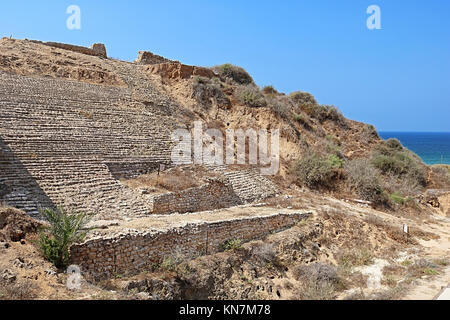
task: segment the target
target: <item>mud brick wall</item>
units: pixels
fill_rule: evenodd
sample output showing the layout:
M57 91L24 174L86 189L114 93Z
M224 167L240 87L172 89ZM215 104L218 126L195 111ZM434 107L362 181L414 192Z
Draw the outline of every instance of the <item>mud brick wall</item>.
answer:
M268 216L252 217L209 223L205 222L193 223L163 231L138 232L125 234L120 234L106 238L93 238L81 244L73 245L71 249L71 263L79 266L84 277L96 280L105 279L118 274L134 274L144 270L149 270L155 265L170 257L177 257L191 258L220 251L223 243L230 239L239 239L244 242L262 238L272 232L280 231L292 226L309 215L308 213L281 213Z
M230 184L219 179L212 179L209 183L201 186L184 190L179 192L174 192L160 195L153 197L153 213L156 214L182 213L204 211L230 207L242 204L241 199L236 194Z

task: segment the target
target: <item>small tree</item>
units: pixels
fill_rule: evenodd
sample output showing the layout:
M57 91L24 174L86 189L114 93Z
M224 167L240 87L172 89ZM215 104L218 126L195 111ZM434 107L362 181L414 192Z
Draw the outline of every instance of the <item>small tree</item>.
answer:
M83 213L76 214L74 213L69 213L60 208L56 210L50 209L46 209L41 212L50 225L49 227L45 227L41 230L38 242L42 253L46 259L53 263L58 268L63 268L67 266L69 262L69 247L74 243L82 240L85 236L87 231L82 229L90 219L90 215Z

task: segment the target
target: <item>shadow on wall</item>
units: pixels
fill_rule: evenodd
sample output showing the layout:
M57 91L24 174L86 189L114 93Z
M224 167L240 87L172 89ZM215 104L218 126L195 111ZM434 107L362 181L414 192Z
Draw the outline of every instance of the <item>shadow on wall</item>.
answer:
M35 179L21 161L6 143L0 135L0 203L14 207L24 211L29 215L37 217L39 216L39 210L45 208L55 208L55 206L46 194L41 188Z

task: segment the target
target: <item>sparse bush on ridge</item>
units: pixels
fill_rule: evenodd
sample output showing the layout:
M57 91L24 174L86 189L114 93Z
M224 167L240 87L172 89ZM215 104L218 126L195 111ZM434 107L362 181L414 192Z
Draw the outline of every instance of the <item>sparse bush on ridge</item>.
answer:
M262 92L267 95L274 95L278 94L278 91L271 85L263 87Z
M412 183L417 183L422 186L426 186L426 170L421 160L409 150L405 149L397 139L388 139L377 146L372 157L372 163L376 168L380 169L383 174L388 175L393 175L399 178L408 180Z
M41 212L45 219L49 222L50 226L40 231L40 236L38 242L41 251L44 257L51 262L58 268L63 268L67 266L69 261L69 249L72 244L81 241L86 236L86 231L82 230L89 220L90 216L84 213L75 214L69 213L62 209L52 210L54 209L46 209Z
M321 123L328 120L332 121L343 127L347 127L347 122L345 118L339 110L335 106L327 105L321 105L308 103L306 104L300 105L300 109L304 112L309 116L316 119Z
M317 102L313 95L309 93L300 91L296 91L289 94L289 96L296 104L303 105L311 104L313 105L317 105Z
M373 125L369 124L365 124L363 130L362 135L369 139L376 138L374 139L379 139L379 137L378 133L376 129Z
M292 112L292 106L290 101L288 97L282 96L276 96L272 97L266 97L267 104L269 108L273 110L273 112L283 119L288 120L291 118Z
M221 88L219 83L213 79L209 79L204 77L195 77L193 83L193 97L200 103L204 106L209 107L211 106L211 99L213 99L218 106L226 106L230 105L230 101L224 93Z
M219 66L213 67L213 71L217 72L221 77L233 79L232 80L239 84L244 85L252 84L253 80L249 73L242 68L231 64L224 64Z
M265 107L267 106L267 102L264 96L260 91L259 88L253 85L247 85L245 86L241 86L237 88L237 97L241 103L242 103L247 106L252 107Z

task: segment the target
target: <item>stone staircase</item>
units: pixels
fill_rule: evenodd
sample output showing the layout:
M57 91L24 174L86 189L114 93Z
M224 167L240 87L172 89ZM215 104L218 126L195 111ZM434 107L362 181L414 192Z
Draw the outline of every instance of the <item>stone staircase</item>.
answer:
M132 91L127 88L115 88L65 80L25 77L0 72L0 132L2 152L0 156L0 201L19 208L33 215L37 215L40 208L58 206L67 207L75 211L85 211L94 212L99 219L151 214L151 206L145 195L138 194L124 186L113 176L110 167L119 167L133 163L145 163L150 170L160 163L169 163L171 146L170 133L175 122L160 110L132 99ZM154 101L155 106L162 101Z
M224 164L220 166L208 166L210 170L220 173L227 177L234 191L243 203L249 203L265 199L266 198L277 195L279 192L278 188L266 177L260 174L257 169L253 168L234 171L228 170Z
M0 71L0 201L23 210L31 215L39 216L39 209L59 206L78 212L95 212L95 219L103 220L147 215L152 213L151 199L147 195L139 193L120 183L119 179L133 177L156 170L160 164L170 165L172 148L171 133L181 125L177 116L180 109L166 94L153 87L139 65L110 59L102 61L126 83L125 87L104 86L69 80L15 75ZM234 191L243 203L253 202L277 194L277 189L271 181L253 169L231 171L224 166L213 168L228 177Z

